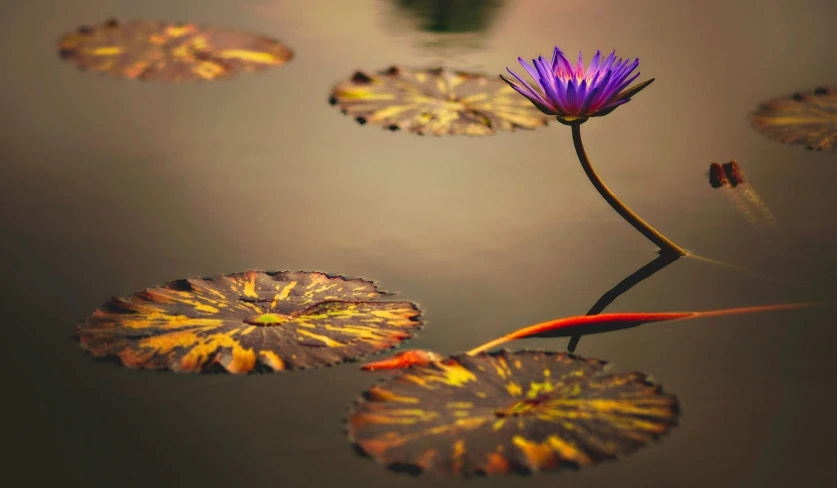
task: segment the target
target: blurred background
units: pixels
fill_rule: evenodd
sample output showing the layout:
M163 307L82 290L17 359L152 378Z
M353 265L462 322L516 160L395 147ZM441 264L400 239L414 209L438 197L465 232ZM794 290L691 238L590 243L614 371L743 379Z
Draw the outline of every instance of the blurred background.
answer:
M596 49L640 60L641 79L657 80L625 106L582 127L588 152L602 179L639 215L690 252L757 271L775 281L689 258L676 261L618 298L604 311L642 312L700 310L833 298L837 290L836 155L773 142L752 129L747 117L765 100L837 82L837 64L832 63L837 3L825 0L664 1L410 0L215 0L77 1L5 2L0 8L0 252L3 374L9 450L0 463L7 478L21 485L150 486L234 486L455 487L463 480L396 475L354 454L340 427L349 403L378 377L351 364L322 370L254 376L157 374L95 361L72 340L75 324L110 297L124 295L176 278L258 269L316 270L376 280L383 289L420 305L427 326L407 347L451 353L468 349L519 327L559 317L584 314L608 289L656 257L655 249L600 198L578 165L568 129L555 122L542 129L480 137L424 137L356 123L327 103L331 87L355 73L401 66L440 66L495 75L559 46L572 58L581 49L588 61ZM665 438L613 463L550 475L482 480L482 486L550 486L731 487L828 486L835 476L832 441L837 434L831 406L837 377L833 307L649 325L581 338L577 354L609 360L614 371L648 372L682 402L682 423ZM57 56L56 42L65 32L111 18L194 22L244 29L277 37L296 53L292 62L278 68L225 81L174 84L121 81L80 71ZM708 165L735 159L783 229L781 237L767 237L745 219L723 192L708 185ZM567 337L511 345L564 350Z

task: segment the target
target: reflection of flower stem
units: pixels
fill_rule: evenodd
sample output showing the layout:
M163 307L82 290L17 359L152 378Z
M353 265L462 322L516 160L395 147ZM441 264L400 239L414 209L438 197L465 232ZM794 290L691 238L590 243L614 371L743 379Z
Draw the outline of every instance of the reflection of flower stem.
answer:
M635 272L623 280L603 295L585 315L595 315L599 314L618 297L629 290L634 286L653 275L675 261L682 257L672 253L660 253L658 257ZM577 347L582 334L574 334L569 341L567 348L568 352L574 352Z
M635 228L647 238L659 247L663 253L673 253L684 257L687 252L662 235L622 203L598 176L592 166L583 146L580 131L580 123L573 123L571 126L574 145L580 162L591 182L601 195L611 206L618 213Z

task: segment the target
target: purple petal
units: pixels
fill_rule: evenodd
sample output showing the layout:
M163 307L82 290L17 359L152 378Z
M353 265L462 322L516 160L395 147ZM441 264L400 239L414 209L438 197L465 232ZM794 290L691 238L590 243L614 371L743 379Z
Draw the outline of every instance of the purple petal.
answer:
M599 70L595 72L595 75L590 78L589 85L592 86L598 86L602 83L599 82L606 73L600 70Z
M619 93L635 79L639 76L640 72L638 72L632 77L625 82L625 78L631 73L629 72L618 77L614 76L610 81L606 90L606 92L602 95L605 100L609 100L615 96Z
M611 97L616 97L640 75L639 71L638 73L631 78L618 85L614 85Z
M593 85L588 85L588 92L579 110L579 114L585 114L590 111L594 101L598 98L598 95L601 91L601 87L593 87Z
M613 111L617 107L631 100L630 98L618 101L617 101L607 105L607 106L592 114L589 116L601 116L606 115Z
M585 71L583 52L579 52L577 62L572 64L559 47L555 46L551 60L547 60L540 56L529 65L521 58L517 59L536 83L530 84L511 70L507 70L518 81L520 85L501 75L501 78L545 113L560 115L598 116L606 114L630 100L632 96L653 80L636 85L634 89L626 88L641 75L636 71L640 59L618 58L615 50L605 57L599 49L595 53ZM620 94L625 98L620 100Z
M619 83L627 77L639 64L638 59L631 63L630 64L626 61L619 69L613 69L614 73L614 79L613 83Z
M598 71L599 69L599 64L601 56L601 51L597 50L588 68L587 73L588 74L590 74Z
M607 100L602 95L607 89L609 84L612 77L612 71L606 71L597 84L596 94L591 95L591 105L587 108L595 110L601 107Z
M522 95L528 99L537 107L540 111L549 115L558 115L558 111L541 100L543 99L536 98L525 92L525 88L520 87L509 80L502 75L499 76L515 90Z
M546 97L551 101L553 106L560 111L565 105L556 90L556 81L553 74L549 72L545 61L541 56L536 60L534 60L536 69L537 69L542 81L542 85L545 90Z
M551 73L550 68L546 60L541 55L537 59L533 59L534 66L537 71L538 79L541 85L545 89L548 87L555 88L555 76Z
M572 67L569 61L566 57L563 52L559 52L559 58L558 62L561 63L554 66L553 67L554 72L557 76L560 73L565 75L565 77L571 77L573 72Z
M539 77L536 70L520 57L517 58L519 62L529 74L538 85L542 88L542 83L540 83ZM533 64L536 62L533 60Z
M600 69L604 71L609 70L613 63L616 58L615 57L615 49L605 60L600 67Z
M532 101L536 101L540 102L539 97L532 91L530 87L524 87L519 85L508 78L501 74L500 73L500 78L519 93L528 99ZM509 70L519 81L520 79L514 73Z
M631 72L626 69L621 69L617 70L612 70L609 72L611 76L604 90L608 95L612 95L616 91L616 87L620 85ZM602 96L605 96L604 92Z
M567 94L566 94L568 113L577 114L577 110L579 105L577 97L576 88L576 80L573 78L568 81L567 88Z
M554 50L552 61L550 67L550 71L554 74L555 72L555 68L560 58L561 51L557 45Z
M581 79L578 89L576 94L578 102L578 113L583 114L586 109L585 105L589 105L589 102L587 98L588 90L588 83L586 79Z
M537 99L537 101L545 105L548 105L546 101L541 93L535 90L522 78L508 68L507 67L507 71L513 76L531 93L531 96L523 94L528 98L533 99ZM542 85L541 88L543 90Z

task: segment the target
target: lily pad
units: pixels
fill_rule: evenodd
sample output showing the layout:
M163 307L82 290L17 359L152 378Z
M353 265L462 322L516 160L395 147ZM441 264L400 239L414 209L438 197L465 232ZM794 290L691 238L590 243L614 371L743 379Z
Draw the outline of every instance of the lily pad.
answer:
M808 92L800 92L788 97L775 100L764 103L752 117L754 127L772 139L788 144L800 144L811 150L837 150L837 87L821 87Z
M121 22L112 19L96 26L84 26L63 37L58 44L60 57L75 62L82 69L101 72L117 78L129 78L160 81L181 81L229 78L243 71L259 71L284 64L292 58L292 52L278 41L264 36L220 28L190 24L174 24L161 21L135 21Z
M207 371L218 366L231 373L244 373L254 370L288 370L331 365L386 350L411 337L421 324L417 307L409 302L372 301L386 295L371 282L360 279L347 279L316 272L270 272L248 271L208 278L180 279L121 298L115 298L91 314L76 330L82 345L97 357L118 357L124 365L131 367L193 372Z
M566 353L533 350L514 352L504 351L473 356L459 355L425 365L415 365L371 388L352 406L348 422L348 435L359 450L392 469L417 474L424 471L452 475L479 475L538 472L592 464L632 451L669 430L677 422L678 402L640 372L601 375L605 362L595 359L585 359Z
M361 124L371 123L395 130L399 129L419 134L484 136L494 134L497 130L533 129L547 124L551 117L540 112L527 100L521 97L510 87L499 79L489 78L484 75L447 70L443 68L416 70L403 69L393 66L387 70L374 74L357 71L351 79L337 85L332 92L330 103L339 107L343 113L353 116Z

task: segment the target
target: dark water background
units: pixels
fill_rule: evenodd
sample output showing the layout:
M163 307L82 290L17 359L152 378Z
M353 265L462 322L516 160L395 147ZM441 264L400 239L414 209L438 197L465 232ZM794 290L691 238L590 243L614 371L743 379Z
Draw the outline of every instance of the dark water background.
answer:
M584 1L488 1L452 35L411 9L390 1L44 0L0 5L0 255L4 426L2 472L21 486L233 486L454 487L463 480L397 475L353 454L341 430L341 420L354 397L377 378L350 365L324 370L247 377L156 374L94 361L71 340L75 324L103 301L175 278L258 269L307 269L368 278L422 306L427 326L410 346L455 353L532 322L585 313L609 288L655 257L654 248L614 213L592 188L575 158L568 128L553 123L545 129L485 137L420 137L357 124L326 104L330 87L359 69L435 65L493 73L561 45L568 54L599 49L641 59L642 76L658 80L627 105L582 127L589 153L602 177L624 201L666 235L696 254L735 263L805 287L784 285L691 259L678 261L619 297L606 312L703 310L834 297L837 290L837 231L835 227L837 156L771 142L750 128L747 116L762 100L837 81L834 59L836 2L826 0ZM616 462L555 475L470 481L481 486L549 487L710 487L835 486L834 386L837 379L833 309L823 308L652 325L582 338L577 353L610 360L615 370L648 372L683 402L682 422L668 437ZM66 31L111 17L210 23L264 32L285 41L297 55L287 66L227 82L172 84L121 82L77 70L56 58L55 41ZM710 161L737 160L786 233L778 243L764 238L705 177ZM567 338L526 341L518 345L565 349Z

